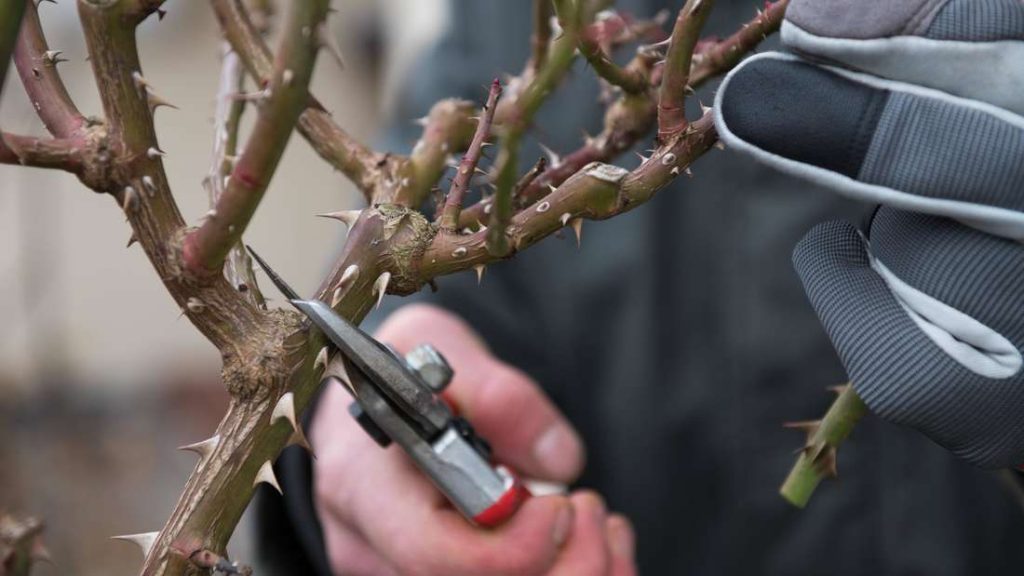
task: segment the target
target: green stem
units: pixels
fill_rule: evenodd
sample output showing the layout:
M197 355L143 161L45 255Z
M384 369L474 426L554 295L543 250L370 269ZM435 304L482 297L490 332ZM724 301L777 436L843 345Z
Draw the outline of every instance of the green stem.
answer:
M191 271L200 275L219 272L228 253L237 243L256 210L282 156L295 124L308 103L308 87L320 42L321 26L328 10L326 0L315 2L297 2L292 5L292 13L276 59L273 75L265 85L265 101L260 108L260 114L242 154L232 172L228 186L218 201L214 214L185 240L184 261Z
M807 430L808 439L797 460L780 489L780 494L793 505L802 508L806 505L817 486L825 478L836 476L836 449L848 437L854 426L867 411L866 406L850 384L841 387L838 396L822 420L811 422L793 423L789 427Z
M659 98L658 127L658 138L663 142L680 133L686 128L685 105L686 91L689 86L693 53L705 22L714 4L714 0L688 0L686 4L680 11L675 24L666 56Z

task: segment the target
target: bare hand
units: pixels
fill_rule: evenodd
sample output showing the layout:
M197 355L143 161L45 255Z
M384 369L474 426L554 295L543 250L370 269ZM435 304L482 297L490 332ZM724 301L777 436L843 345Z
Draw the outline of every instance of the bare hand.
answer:
M311 439L319 457L314 463L315 500L332 568L337 573L360 575L401 574L430 575L604 575L623 576L634 575L634 534L626 518L608 513L600 497L592 492L529 498L512 519L497 529L482 530L467 523L397 447L381 450L346 412L352 398L338 385L325 391L311 430ZM584 450L578 435L530 378L492 356L483 341L460 319L441 309L423 305L405 306L386 321L376 336L402 353L427 341L444 354L457 374L445 394L493 446L496 458L526 477L557 482L572 482L583 468Z

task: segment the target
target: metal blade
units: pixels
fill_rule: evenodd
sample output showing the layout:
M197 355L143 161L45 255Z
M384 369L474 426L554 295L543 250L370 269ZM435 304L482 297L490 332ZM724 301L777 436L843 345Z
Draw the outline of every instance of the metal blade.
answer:
M352 363L358 369L401 410L421 427L427 437L431 438L445 430L452 416L447 406L431 391L426 388L404 365L403 361L379 342L339 315L323 302L316 300L296 300L291 302L311 320Z
M275 285L279 291L291 301L300 299L299 295L275 272L269 266L254 250L251 246L246 245L247 249L263 270Z

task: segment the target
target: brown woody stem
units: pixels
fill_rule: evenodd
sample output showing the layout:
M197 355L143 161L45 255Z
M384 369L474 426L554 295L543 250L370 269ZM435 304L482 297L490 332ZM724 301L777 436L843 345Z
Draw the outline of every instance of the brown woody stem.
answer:
M305 109L299 118L298 127L299 132L322 158L342 173L362 190L367 200L371 201L380 183L380 171L378 167L382 157L359 142L336 124L329 114L311 95ZM257 27L253 22L241 0L211 0L211 4L226 38L241 58L249 74L260 85L266 84L273 73L270 51L264 42Z
M765 11L758 10L755 18L727 38L717 42L701 42L703 48L694 56L690 76L690 84L695 87L709 78L730 70L738 64L740 60L756 48L759 43L779 29L790 0L780 0L775 2L767 2Z
M247 102L235 96L243 90L244 80L243 68L238 56L225 41L222 47L221 75L218 88L214 121L214 142L210 170L206 182L210 197L210 208L215 211L217 203L224 192L238 152L238 136L241 118ZM265 301L256 282L250 257L242 242L238 241L232 248L225 262L224 274L229 283L257 307L265 309Z
M599 76L612 85L620 87L625 92L634 94L645 92L649 87L649 78L643 66L637 65L630 65L626 67L620 67L611 60L611 55L605 52L598 41L586 33L582 33L579 37L579 48L581 53L587 60Z
M502 91L500 81L496 78L492 81L487 100L479 118L474 136L456 171L441 214L440 225L442 232L451 233L457 229L460 213L465 195L477 168L486 141L490 134L490 130L497 103Z
M787 427L803 430L807 432L807 441L791 471L780 489L780 494L793 505L801 508L805 506L819 483L825 478L836 476L836 452L839 445L847 438L854 426L867 412L867 408L851 385L847 384L838 388L838 396L822 420L788 424Z
M260 113L244 151L232 171L229 184L217 203L215 211L199 229L189 234L185 242L184 255L186 264L194 274L219 272L228 253L237 243L259 204L274 173L299 116L305 108L308 100L308 86L319 45L320 27L326 15L326 0L315 2L298 2L294 4L277 57L272 78L264 84L265 100L260 107Z
M85 124L86 120L74 104L57 72L57 64L60 60L59 55L51 51L43 35L36 4L32 1L26 1L25 14L17 41L14 58L19 75L29 98L48 131L56 137L69 137ZM10 4L20 3L15 1Z
M84 164L80 148L76 141L67 139L50 139L6 133L1 133L0 138L0 163L9 164L16 164L44 168L55 168L78 174L82 172Z
M599 220L612 217L632 209L646 201L675 178L718 141L710 111L686 129L674 142L655 151L654 156L632 172L608 164L593 163L576 173L537 203L512 217L504 232L510 250L504 254L494 254L487 245L493 228L467 235L437 235L420 260L418 271L423 281L508 257L560 229L569 221L579 218Z
M714 4L714 0L688 0L678 14L667 51L659 96L658 115L658 134L660 141L665 142L686 128L685 101L687 93L690 89L690 76L693 53L705 22Z

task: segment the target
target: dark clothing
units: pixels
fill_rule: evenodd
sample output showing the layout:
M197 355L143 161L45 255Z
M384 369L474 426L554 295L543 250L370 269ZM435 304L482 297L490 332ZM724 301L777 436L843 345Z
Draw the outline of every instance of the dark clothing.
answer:
M833 194L774 172L732 152L713 151L693 165L694 178L683 178L648 204L616 219L584 225L581 251L570 237L549 239L507 262L490 267L480 288L472 271L438 281L440 292L422 295L465 317L503 358L534 376L584 436L589 461L579 485L599 490L612 508L628 515L636 527L641 574L946 575L1019 573L1024 560L1024 516L992 474L969 467L918 434L866 417L839 452L840 480L824 482L805 511L793 509L776 494L804 438L781 427L782 422L820 417L833 398L824 388L845 381L842 369L792 270L789 256L798 239L814 224L834 217L858 220L868 207L841 201ZM453 95L481 100L484 82L502 70L519 70L528 50L529 12L520 2L456 1L451 31L411 78L403 116L417 117L437 98ZM580 126L595 134L599 127L598 87L592 72L578 65L570 80L541 111L537 122L539 138L552 148L566 152L578 146ZM290 528L278 500L265 499L260 509L278 520L262 523L269 538L259 548L295 563L299 549L288 550ZM708 32L726 34L754 15L750 2L719 0ZM641 15L654 14L662 2L620 2L620 7ZM290 518L305 517L301 531L316 534L313 514L292 502ZM628 155L616 163L631 168L639 161Z

